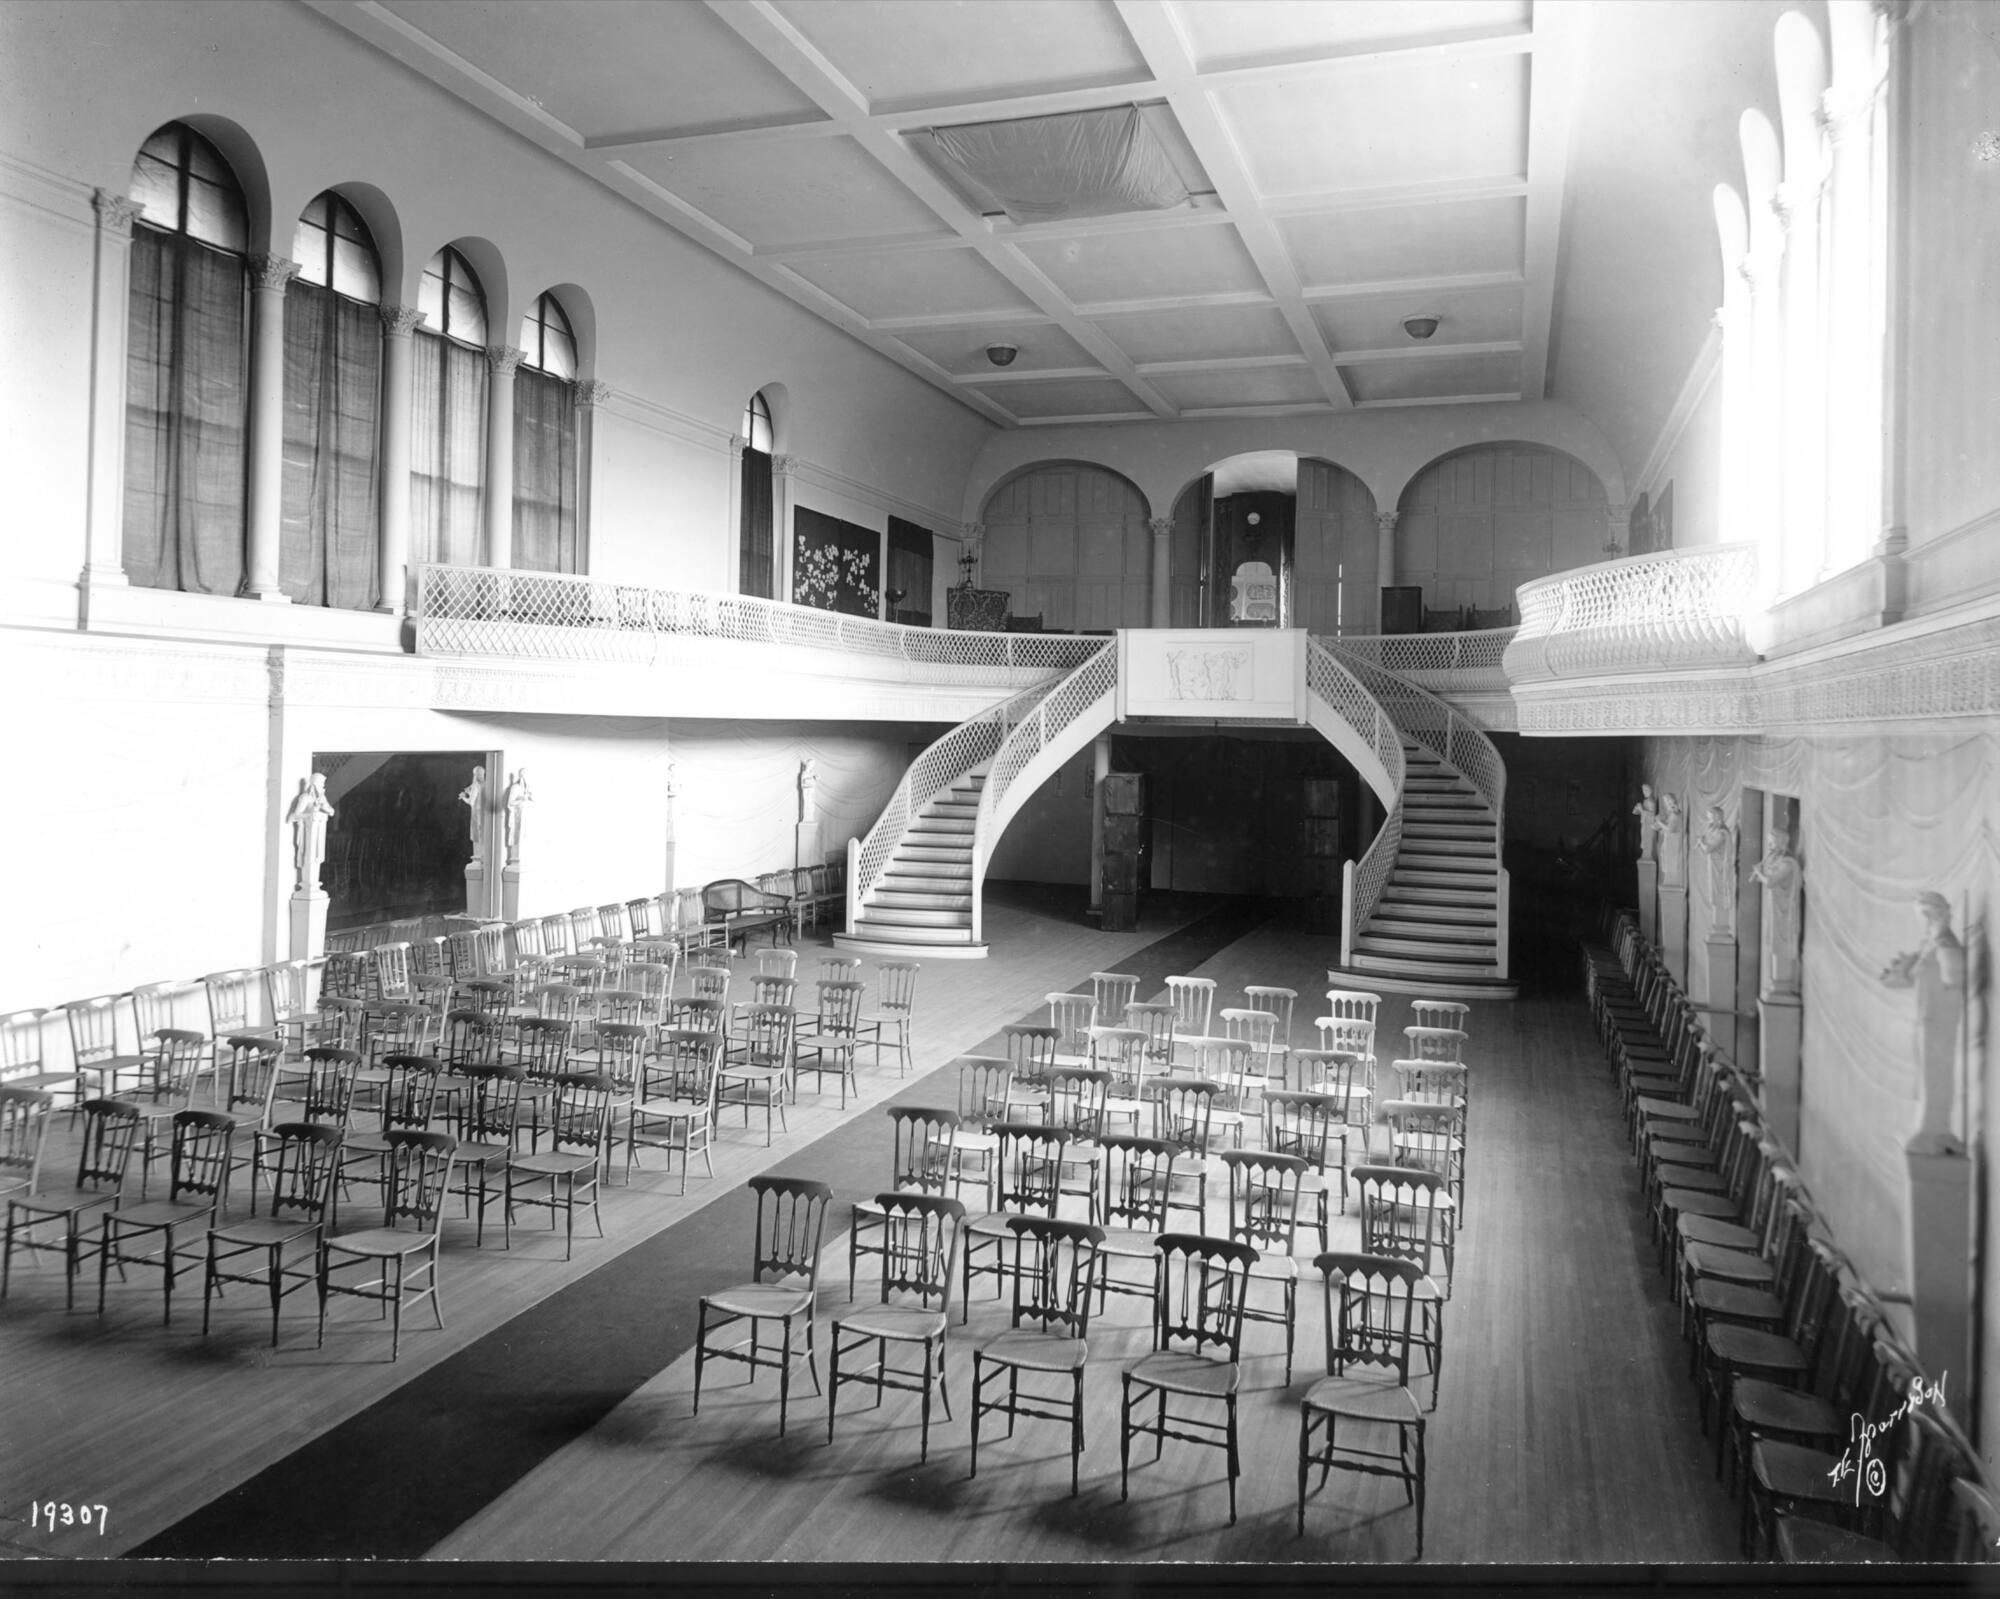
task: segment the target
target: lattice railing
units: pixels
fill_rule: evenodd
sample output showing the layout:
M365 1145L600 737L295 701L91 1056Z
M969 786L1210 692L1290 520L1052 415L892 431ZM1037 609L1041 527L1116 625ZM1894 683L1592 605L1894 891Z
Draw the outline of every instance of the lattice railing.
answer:
M1517 593L1522 623L1504 655L1505 674L1512 683L1636 672L1749 665L1757 658L1744 632L1744 613L1757 602L1756 548L1748 543L1710 546L1629 557L1561 573L1521 586Z
M1366 736L1389 781L1393 796L1385 808L1385 821L1360 860L1349 862L1343 876L1342 964L1351 961L1353 937L1366 925L1388 882L1400 842L1406 762L1402 741L1389 709L1371 691L1366 682L1316 639L1307 645L1307 692L1325 702L1341 719Z
M416 622L418 653L643 665L660 660L662 647L677 639L708 638L806 648L907 665L1069 670L1102 647L1102 638L1061 634L970 633L906 626L749 596L662 589L565 575L429 564L418 567Z
M1506 770L1497 750L1485 733L1439 696L1363 658L1346 655L1343 639L1322 641L1352 672L1369 694L1384 707L1396 726L1466 777L1493 811L1497 836L1504 819Z
M1346 656L1363 659L1439 693L1507 692L1509 685L1502 663L1505 650L1518 630L1511 627L1476 631L1373 636L1341 635L1336 641Z

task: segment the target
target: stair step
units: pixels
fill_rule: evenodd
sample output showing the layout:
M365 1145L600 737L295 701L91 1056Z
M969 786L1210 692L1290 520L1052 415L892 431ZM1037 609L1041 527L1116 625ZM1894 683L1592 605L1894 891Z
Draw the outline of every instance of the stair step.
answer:
M914 891L923 891L934 887L950 891L958 885L969 884L971 873L970 862L940 862L907 860L899 857L893 860L878 881L884 886Z
M1446 869L1457 869L1462 861L1484 862L1488 870L1493 869L1493 848L1490 840L1484 842L1449 838L1424 837L1406 841L1397 853L1397 863L1414 865L1433 860L1446 861Z
M973 846L969 839L961 843L951 843L946 836L938 835L925 839L918 839L907 836L898 844L891 857L892 868L907 863L964 864L969 866Z
M973 896L968 892L929 891L880 886L869 896L868 907L871 911L876 907L961 913L969 919Z
M1498 976L1496 962L1489 961L1425 960L1367 952L1357 949L1353 955L1352 966L1357 971L1450 981L1492 984Z
M971 837L975 829L975 821L971 816L959 817L925 814L918 817L907 827L910 836L938 835Z
M878 918L864 917L856 920L849 932L853 937L885 943L916 945L964 945L972 942L969 926L946 927L888 923Z
M969 930L970 920L969 909L962 911L882 907L871 903L867 908L866 920L886 925L906 927L956 927Z
M1452 792L1434 793L1412 791L1406 785L1403 806L1406 815L1421 814L1455 817L1468 814L1483 815L1487 809L1484 802L1477 794Z
M1445 891L1453 895L1476 894L1497 898L1497 879L1495 875L1460 871L1445 871L1414 868L1400 862L1392 869L1388 892L1406 888Z
M1365 947L1386 948L1394 947L1417 953L1483 953L1497 945L1497 935L1490 921L1484 925L1460 923L1429 923L1384 916L1378 911L1369 923L1364 936Z
M1475 841L1480 840L1491 841L1495 829L1490 821L1450 821L1411 817L1406 811L1402 838L1441 839Z
M1377 923L1388 917L1404 923L1427 923L1445 925L1469 923L1490 928L1497 909L1497 896L1487 896L1483 901L1465 896L1432 900L1410 898L1385 891L1376 906L1375 917Z

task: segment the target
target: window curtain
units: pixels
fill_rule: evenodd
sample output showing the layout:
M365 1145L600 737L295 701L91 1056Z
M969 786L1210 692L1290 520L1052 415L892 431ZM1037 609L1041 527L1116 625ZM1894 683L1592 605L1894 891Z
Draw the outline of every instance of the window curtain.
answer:
M122 559L128 579L135 585L230 596L240 593L245 575L246 432L248 399L247 272L242 258L138 224L131 247Z
M795 512L793 595L797 604L873 618L879 615L880 596L877 581L877 549L879 533L809 509L799 507Z
M295 603L368 610L380 602L378 547L378 450L383 331L378 310L316 285L293 282L285 299L284 446L280 572L281 588Z
M485 444L489 373L486 353L420 330L414 337L411 467L412 560L470 566L480 564L482 500L486 474Z
M912 625L928 626L932 624L932 601L934 537L930 529L891 515L888 524L887 538L888 564L887 588L902 591L903 598L890 620Z
M742 459L739 592L764 597L774 597L774 501L771 454L745 446Z
M524 366L515 375L514 429L513 565L520 569L574 574L579 568L579 540L576 387L573 383Z

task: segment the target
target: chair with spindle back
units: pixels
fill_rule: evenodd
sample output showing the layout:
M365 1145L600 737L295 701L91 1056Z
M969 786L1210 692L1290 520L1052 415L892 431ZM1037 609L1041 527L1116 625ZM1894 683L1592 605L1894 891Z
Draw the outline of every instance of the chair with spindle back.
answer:
M1165 980L1169 1003L1173 1006L1175 1016L1174 1031L1180 1038L1199 1038L1207 1036L1210 1030L1216 987L1215 979L1184 976L1170 976Z
M874 1062L879 1065L881 1049L891 1041L898 1054L899 1075L907 1075L913 1066L912 1027L916 981L922 967L917 962L882 962L877 969L877 993L873 1010L860 1016L858 1025L861 1042L872 1049Z
M46 1090L0 1085L0 1197L33 1192L41 1178L41 1163L55 1096Z
M1009 1260L1006 1248L1019 1234L1009 1226L1010 1217L1035 1216L1054 1220L1060 1200L1060 1170L1069 1135L1066 1131L1037 1123L1003 1122L994 1127L998 1145L994 1156L993 1209L968 1222L963 1253L962 1318L969 1319L974 1277L988 1275L996 1277L996 1289L1004 1294L1004 1281L1018 1269L1018 1260Z
M1098 1286L1100 1313L1112 1293L1151 1299L1156 1240L1166 1229L1175 1150L1166 1140L1146 1136L1106 1134L1102 1140L1101 1187L1097 1211L1104 1225ZM1143 1273L1120 1279L1112 1273L1117 1262L1141 1263Z
M1150 1114L1147 1075L1153 1063L1147 1051L1148 1034L1144 1028L1132 1026L1096 1027L1092 1035L1092 1066L1108 1075L1109 1085L1104 1114L1105 1131L1122 1128L1134 1134L1141 1133Z
M1361 1252L1412 1261L1439 1286L1442 1296L1449 1297L1455 1253L1456 1231L1455 1205L1441 1175L1434 1171L1400 1166L1363 1164L1352 1169L1350 1178L1356 1188L1360 1220Z
M676 1152L680 1157L680 1194L685 1195L692 1155L701 1153L709 1178L714 1178L712 1156L723 1040L718 1033L668 1028L661 1036L661 1049L641 1085L641 1093L630 1114L627 1141L628 1182L641 1146L667 1149L670 1166Z
M993 1205L998 1144L997 1126L1008 1119L1008 1098L1013 1066L1005 1057L967 1055L958 1059L957 1109L961 1121L954 1146L951 1184L954 1197L962 1195L968 1157L979 1158L977 1178L985 1188L987 1209Z
M1017 1120L1043 1116L1046 1106L1049 1077L1056 1063L1056 1051L1061 1038L1060 1029L1040 1024L1008 1024L1002 1027L1003 1047L1012 1068L1008 1089L1009 1118Z
M48 1067L45 1056L44 1029L50 1012L36 1007L0 1015L0 1086L26 1091L58 1092L75 1089L77 1073Z
M517 1204L548 1209L553 1230L560 1212L564 1228L564 1260L572 1259L575 1214L578 1205L587 1201L600 1238L604 1236L599 1205L599 1192L611 1147L613 1083L602 1073L569 1072L557 1077L549 1115L550 1149L517 1153L506 1163L503 1226L507 1247L511 1247L512 1215Z
M1124 1025L1143 1034L1147 1074L1157 1076L1170 1072L1174 1063L1174 1043L1178 1020L1175 1008L1170 1002L1162 1000L1127 1004Z
M330 1214L341 1136L335 1129L303 1123L288 1123L269 1130L273 1140L269 1199L266 1216L251 1215L218 1222L207 1231L203 1283L203 1337L210 1333L213 1300L226 1282L263 1287L268 1297L271 1316L271 1345L277 1348L282 1301L288 1294L317 1284L318 1249ZM254 1259L255 1271L242 1263Z
M101 1215L98 1249L98 1314L105 1312L110 1268L116 1264L122 1281L126 1265L161 1268L163 1287L163 1325L169 1325L183 1242L191 1232L204 1235L220 1219L227 1195L234 1121L218 1112L182 1108L172 1114L169 1183L165 1197L128 1206L118 1202ZM157 1253L132 1247L149 1240L157 1242Z
M1461 1001L1412 997L1410 1001L1413 1022L1418 1026L1456 1029L1462 1032L1466 1029L1470 1005Z
M114 1097L118 1092L139 1086L147 1072L148 1060L135 1037L131 1050L122 1049L118 1031L118 1015L126 996L113 994L74 1001L63 1006L71 1043L72 1071L77 1081L78 1105L84 1097Z
M1111 1077L1108 1072L1089 1068L1059 1067L1050 1076L1049 1095L1043 1123L1070 1134L1058 1170L1058 1194L1077 1195L1085 1199L1088 1220L1097 1221L1098 1169L1102 1159L1101 1141L1104 1136Z
M1289 1059L1293 1043L1292 1034L1297 991L1286 987L1267 985L1245 985L1246 1008L1271 1014L1276 1020L1268 1053L1269 1074L1274 1088L1284 1089L1298 1086L1291 1075Z
M66 1309L73 1309L76 1274L87 1252L85 1234L106 1210L120 1203L129 1166L141 1138L142 1112L138 1105L106 1099L92 1099L78 1107L82 1131L74 1182L49 1183L47 1170L36 1187L7 1194L4 1249L0 1251L0 1298L5 1298L10 1282L14 1249L61 1253L65 1259ZM43 1242L32 1235L47 1223L61 1225L63 1236L59 1243Z
M1093 1023L1099 1026L1123 1026L1126 1007L1135 999L1140 978L1133 974L1110 972L1092 972L1090 976L1094 1012Z
M892 1126L892 1155L891 1188L897 1192L944 1194L951 1183L961 1117L955 1109L899 1105L884 1107ZM851 1210L849 1298L854 1299L858 1263L862 1255L881 1253L888 1241L881 1236L885 1213L875 1201L856 1201Z
M1322 1052L1352 1054L1360 1066L1362 1074L1361 1088L1371 1105L1383 1097L1377 1082L1376 1031L1374 1022L1354 1016L1328 1014L1315 1019L1314 1025L1318 1035L1318 1047Z
M825 1075L834 1075L840 1082L841 1107L844 1111L850 1087L859 1098L857 1059L860 1036L860 1015L866 985L848 980L816 983L817 999L816 1014L802 1020L795 1037L794 1076L810 1074L822 1092Z
M1229 1200L1229 1237L1258 1252L1250 1268L1251 1283L1277 1283L1282 1303L1276 1310L1251 1304L1246 1293L1244 1319L1282 1326L1285 1336L1285 1385L1291 1382L1297 1319L1298 1264L1295 1258L1303 1198L1302 1186L1311 1164L1301 1156L1268 1151L1227 1150L1219 1154L1227 1175Z
M1338 1173L1341 1215L1346 1213L1348 1182L1348 1137L1353 1131L1342 1115L1343 1101L1334 1094L1275 1089L1264 1096L1263 1146L1267 1151L1300 1157L1308 1166L1301 1183L1301 1197L1315 1209L1315 1226L1323 1249L1330 1231L1329 1184L1332 1174Z
M392 1323L391 1360L398 1358L404 1304L429 1300L440 1331L444 1324L437 1277L444 1198L449 1191L457 1141L446 1134L396 1129L390 1133L389 1175L381 1224L331 1232L321 1239L317 1275L319 1314L316 1347L323 1346L327 1305L330 1294L356 1297L386 1306ZM371 1274L359 1283L337 1281L337 1274L358 1265Z
M773 1113L780 1127L789 1132L785 1111L786 1098L795 1098L793 1073L797 1016L788 1005L751 1006L742 1013L743 1036L728 1045L720 1071L719 1103L741 1105L747 1129L751 1106L760 1104L765 1111L766 1147L771 1146Z
M1207 1079L1174 1077L1163 1081L1154 1108L1152 1135L1169 1144L1176 1158L1172 1166L1168 1208L1194 1211L1196 1231L1205 1226L1206 1182L1215 1134L1216 1101L1223 1095L1221 1085ZM1186 1198L1180 1186L1190 1179L1193 1185L1193 1200Z

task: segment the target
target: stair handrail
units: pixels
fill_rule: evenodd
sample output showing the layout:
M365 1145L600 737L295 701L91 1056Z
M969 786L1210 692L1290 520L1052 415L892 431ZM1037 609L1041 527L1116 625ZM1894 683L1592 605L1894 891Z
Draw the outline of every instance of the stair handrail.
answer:
M1498 844L1504 822L1506 768L1497 748L1482 730L1446 700L1363 656L1345 650L1338 637L1312 641L1338 656L1378 702L1387 708L1397 726L1465 776L1493 811Z
M1406 760L1401 737L1394 719L1364 680L1319 639L1308 639L1306 681L1309 694L1324 701L1334 713L1364 735L1386 775L1393 797L1385 805L1385 820L1361 858L1344 862L1342 877L1341 965L1351 965L1354 937L1372 913L1388 881L1400 843Z
M1010 729L1026 715L1035 702L1066 680L1058 679L1022 691L962 721L928 746L905 771L886 807L864 837L850 838L847 848L847 928L854 929L868 893L876 886L906 827L930 800L985 760L991 758Z
M1090 707L1117 689L1117 640L1113 638L1051 687L1005 736L995 751L975 818L972 884L973 940L980 941L983 895L981 891L987 858L997 834L996 821L1016 779L1037 754Z

